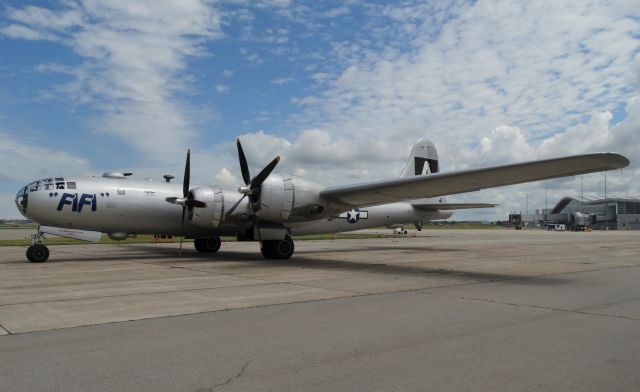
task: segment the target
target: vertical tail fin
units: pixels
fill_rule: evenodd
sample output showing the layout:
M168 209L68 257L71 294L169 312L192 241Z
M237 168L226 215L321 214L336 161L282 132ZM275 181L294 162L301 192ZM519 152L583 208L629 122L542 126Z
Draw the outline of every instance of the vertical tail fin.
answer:
M402 177L408 177L418 175L427 175L439 172L439 170L437 150L432 142L426 139L420 139L412 146L411 154L407 163L404 169L400 175Z

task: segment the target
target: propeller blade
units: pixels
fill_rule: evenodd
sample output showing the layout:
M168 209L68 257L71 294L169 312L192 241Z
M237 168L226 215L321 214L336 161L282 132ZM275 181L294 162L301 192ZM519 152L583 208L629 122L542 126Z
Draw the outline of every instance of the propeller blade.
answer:
M185 218L186 206L183 205L182 212L181 231L180 243L179 250L179 256L183 255L182 254L182 248L184 236L184 226Z
M228 215L232 214L242 201L247 195L248 194L245 194L238 200L226 214L225 212L225 217Z
M251 180L250 187L252 190L258 188L271 173L280 160L280 156L277 156L264 168L262 170L258 175Z
M236 139L236 140L239 158L242 175L245 185L249 185L250 181L250 174L247 161L244 152L242 148L241 143L239 138Z
M183 197L186 198L188 194L190 182L190 149L188 149L186 161L184 177L183 182Z

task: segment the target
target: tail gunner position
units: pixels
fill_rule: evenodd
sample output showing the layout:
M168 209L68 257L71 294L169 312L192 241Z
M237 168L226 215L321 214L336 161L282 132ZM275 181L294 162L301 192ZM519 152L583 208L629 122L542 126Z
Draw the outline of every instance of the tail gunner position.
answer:
M166 182L158 183L130 179L131 173L107 172L101 177L53 177L35 181L20 189L16 198L17 208L24 216L40 225L26 254L30 262L45 262L49 256L49 250L40 242L45 233L87 240L99 240L101 233L107 233L111 239L124 239L133 234L171 234L193 239L197 252L214 253L221 247L220 235L235 236L239 241L259 241L261 253L267 258L287 259L295 252L292 236L319 233L331 233L410 222L450 218L453 209L492 207L494 204L449 204L441 202L443 196L520 183L622 168L629 164L628 158L614 153L596 153L453 172L440 172L437 151L430 141L422 138L414 144L409 160L400 177L351 185L328 187L307 179L273 171L281 158L277 157L252 178L240 140L236 141L244 186L235 189L211 185L191 185L190 180L190 151L187 155L183 184L169 182L173 176L165 176Z

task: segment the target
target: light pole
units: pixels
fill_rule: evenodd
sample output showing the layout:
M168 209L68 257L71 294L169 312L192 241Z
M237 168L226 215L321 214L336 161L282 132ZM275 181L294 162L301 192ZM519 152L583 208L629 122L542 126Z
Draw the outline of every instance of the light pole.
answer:
M584 213L584 207L583 202L584 204L583 191L583 176L581 176L581 212Z
M548 189L545 189L545 229L548 224Z
M607 183L606 170L604 173L604 187L605 207L605 230L608 230L608 225L607 212L608 208L607 197Z

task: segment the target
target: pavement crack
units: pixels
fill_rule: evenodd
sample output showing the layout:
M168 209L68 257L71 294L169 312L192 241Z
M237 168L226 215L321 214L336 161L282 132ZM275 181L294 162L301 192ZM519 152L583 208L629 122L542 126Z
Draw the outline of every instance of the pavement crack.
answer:
M13 333L2 325L1 323L0 326L0 330L3 330L7 332L7 335L13 335Z
M225 381L221 383L217 384L210 388L210 390L213 390L217 388L222 387L229 384L235 380L243 376L247 367L250 362L250 361L245 362L245 363L237 374L229 378Z

